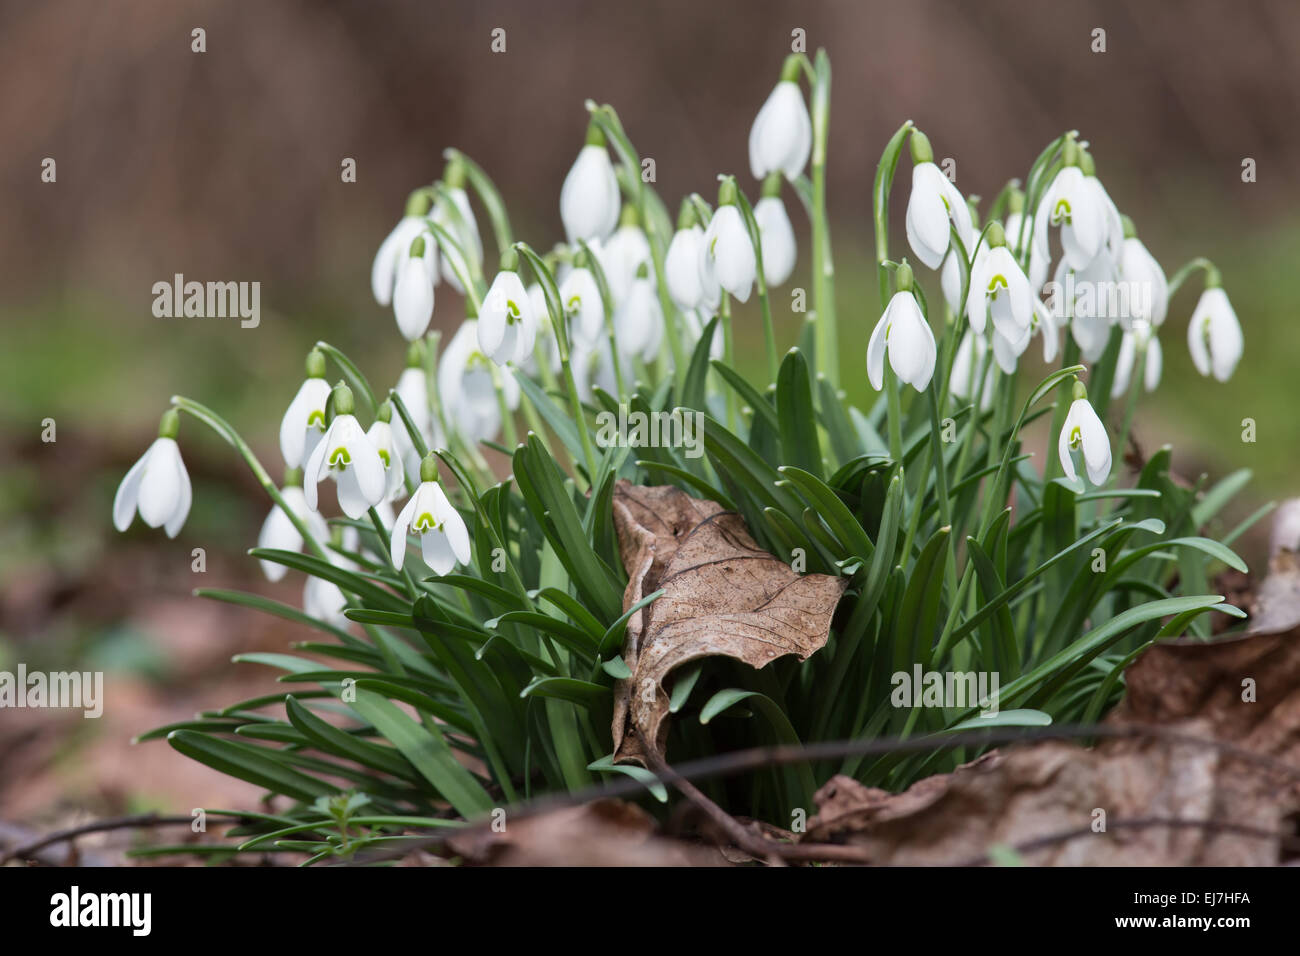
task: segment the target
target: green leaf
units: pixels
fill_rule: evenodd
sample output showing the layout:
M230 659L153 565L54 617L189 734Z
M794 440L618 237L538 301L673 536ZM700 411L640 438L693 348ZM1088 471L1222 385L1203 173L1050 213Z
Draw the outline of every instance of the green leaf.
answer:
M352 707L401 753L440 794L463 816L469 818L489 812L495 803L475 777L458 761L435 724L430 722L427 729L414 721L387 699L371 691L358 689Z
M338 793L338 788L286 766L276 758L276 752L260 746L217 738L205 733L188 730L177 730L168 735L167 741L174 749L188 757L226 774L302 802L309 802L318 797Z
M819 480L823 474L822 456L817 433L816 414L808 365L799 349L790 349L780 366L777 379L777 417L784 462L801 469Z

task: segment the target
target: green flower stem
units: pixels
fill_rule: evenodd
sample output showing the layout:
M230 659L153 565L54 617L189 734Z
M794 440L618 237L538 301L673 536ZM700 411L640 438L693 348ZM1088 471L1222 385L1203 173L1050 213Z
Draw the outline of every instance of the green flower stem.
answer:
M502 434L505 445L512 448L517 444L517 437L513 413L509 407L506 397L500 368L493 362L489 361L489 366L496 394L502 422Z
M597 458L590 433L590 425L586 419L572 370L566 318L553 275L542 259L527 243L517 242L514 247L529 264L543 290L560 354L562 375L569 399L571 413L578 430L588 477L588 484L595 479L597 472Z
M434 236L443 254L445 262L450 266L464 289L466 297L471 304L472 311L475 316L481 314L483 291L478 287L482 280L480 271L479 278L475 280L472 273L467 273L459 266L464 263L473 269L471 259L460 246L458 242L440 225L430 217L425 219L426 226Z
M1143 376L1147 347L1146 342L1137 344L1122 424L1115 450L1118 467L1112 467L1111 483L1117 486L1121 475L1126 447L1141 390L1143 386ZM1110 509L1112 511L1119 507L1122 501L1115 498Z
M885 385L887 401L888 434L890 457L895 462L902 466L902 418L900 386L886 355L885 368Z
M329 557L323 546L312 534L305 522L288 506L275 483L247 444L233 427L222 417L204 405L179 395L173 395L170 403L179 410L186 412L210 428L237 450L269 497L285 514L317 557L327 561Z
M478 195L492 222L499 254L503 255L513 246L513 236L505 204L494 183L476 163L463 153L455 149L446 149L443 155L448 162L459 162L465 171L467 179Z
M735 368L730 294L723 290L719 310L724 332L724 360L729 367ZM734 434L737 432L738 420L737 395L735 389L727 388L726 393L728 427Z
M375 507L370 507L369 516L383 549L383 554L394 571L400 570L392 562L391 553L391 537L385 528ZM413 603L417 600L421 592L410 573L408 565L404 563L400 571L407 589L408 595Z
M811 158L813 205L813 253L814 305L817 317L817 368L826 375L832 386L838 388L839 380L837 332L834 296L834 269L831 254L829 224L826 207L826 164L829 127L831 73L829 58L824 50L819 50L816 56L812 94L813 145Z

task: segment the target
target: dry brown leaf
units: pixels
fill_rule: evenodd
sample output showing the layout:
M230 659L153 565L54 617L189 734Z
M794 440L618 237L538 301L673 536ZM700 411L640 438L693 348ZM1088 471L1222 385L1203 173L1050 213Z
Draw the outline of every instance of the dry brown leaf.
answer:
M719 850L659 836L654 819L637 805L614 799L602 799L578 806L564 808L515 821L507 819L501 833L482 826L448 838L451 849L472 864L500 866L719 866L726 864Z
M641 487L623 480L614 488L613 509L620 550L629 581L624 597L624 610L660 588L666 592L649 607L638 611L628 622L623 655L633 677L617 682L613 724L616 760L644 763L646 741L661 756L666 743L669 697L663 682L672 670L690 661L709 656L728 656L758 668L791 653L803 660L826 644L832 615L847 583L844 579L819 574L799 575L783 562L758 547L738 514L669 486Z
M1024 856L1028 863L1067 865L1273 865L1295 857L1280 841L1223 829L1226 823L1272 833L1295 834L1300 805L1297 777L1249 763L1222 749L1149 737L1106 739L1090 750L1065 742L1048 741L989 754L950 773L921 780L902 794L891 794L838 775L816 793L818 813L808 824L806 842L843 841L865 849L872 862L883 864L953 864L982 858L992 846L1044 842ZM1114 726L1153 725L1191 737L1211 738L1300 769L1300 572L1293 553L1279 552L1260 590L1256 616L1248 636L1214 642L1174 641L1151 647L1126 671L1127 695L1105 722ZM1090 831L1098 808L1111 821L1169 819L1216 822L1211 827L1111 827L1105 834ZM1242 699L1249 682L1253 680L1254 702Z

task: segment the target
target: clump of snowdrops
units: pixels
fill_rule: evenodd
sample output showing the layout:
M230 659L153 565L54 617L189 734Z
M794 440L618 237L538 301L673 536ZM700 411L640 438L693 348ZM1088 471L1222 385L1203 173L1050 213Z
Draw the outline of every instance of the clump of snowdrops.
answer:
M1188 278L1205 286L1192 312L1176 316L1199 371L1224 381L1242 354L1242 332L1213 264L1198 258L1169 277L1098 178L1099 162L1076 132L1061 134L983 209L937 166L928 135L906 122L884 147L871 195L840 197L839 210L872 205L880 302L837 302L825 193L831 68L825 53L790 56L751 129L748 178L721 174L716 191L687 195L673 214L641 174L641 159L611 106L589 103L586 137L559 194L564 240L547 249L515 239L503 197L469 156L449 149L442 179L415 190L372 263L372 292L406 342L404 370L384 389L325 341L308 349L303 382L281 389L279 482L229 423L196 400L174 396L154 443L123 480L113 510L120 531L139 517L175 538L190 508L190 485L177 443L181 412L231 444L271 499L254 556L270 580L303 576L301 608L249 593L204 589L196 593L307 625L319 634L296 650L235 658L278 671L279 690L152 732L185 755L265 788L269 804L231 831L240 847L320 859L389 844L546 792L580 791L615 773L642 780L648 801L668 799L664 787L640 766L613 763L610 720L629 608L610 505L615 481L672 485L740 512L758 544L798 570L848 579L826 646L804 662L779 658L760 670L717 657L673 673L670 755L682 760L765 743L931 734L963 727L1095 721L1123 695L1123 668L1153 640L1208 631L1208 611L1240 616L1207 583L1218 566L1245 567L1228 546L1245 524L1214 540L1201 534L1248 476L1240 472L1209 488L1173 480L1169 448L1154 452L1126 483L1121 460L1140 393L1158 387L1169 304ZM895 789L971 755L969 750L790 766L706 786L723 808L785 824L832 772ZM621 408L650 413L680 408L704 413L703 455L601 440L595 417ZM998 674L997 707L897 700L899 673ZM808 220L809 308L797 343L777 343L772 312L799 259L791 208ZM876 402L855 408L840 387L840 346L862 356ZM763 374L742 375L732 357L740 323L761 325L767 350ZM898 179L907 190L906 244L891 245L887 210ZM1021 450L1025 426L1050 415L1052 449L1045 461Z

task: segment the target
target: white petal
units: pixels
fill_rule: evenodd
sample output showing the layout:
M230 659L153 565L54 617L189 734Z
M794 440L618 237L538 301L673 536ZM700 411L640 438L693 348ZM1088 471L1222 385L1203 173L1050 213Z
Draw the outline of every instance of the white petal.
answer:
M1077 480L1077 473L1071 455L1070 440L1069 436L1074 426L1073 405L1062 426L1058 436L1058 456L1065 476L1072 482Z
M441 531L429 531L420 536L422 555L425 562L439 577L452 572L456 566L456 557L446 534Z
M886 352L886 335L889 324L891 301L877 323L870 338L867 353L866 362L869 381L874 389L878 391L882 390L884 379L884 364Z
M273 505L259 532L258 548L299 552L303 545L303 539L284 510L278 505ZM266 577L273 582L281 580L287 572L287 567L272 561L260 560L261 567Z
M280 428L280 447L287 467L294 468L301 467L307 454L307 433L309 429L323 431L324 410L330 393L330 387L324 378L308 378L303 383L283 416ZM308 424L313 413L319 413L319 424Z
M760 110L751 129L749 147L751 171L756 179L764 179L770 172L781 171L789 179L794 179L802 172L811 151L811 119L801 91L797 83L787 80L778 83Z
M358 488L368 508L379 504L385 496L386 478L383 463L376 449L360 431L358 426L356 435L346 446L352 462L346 471L355 473Z
M463 564L468 564L471 558L470 540L464 520L447 498L441 486L436 484L432 488L435 518L442 523L451 549L457 561Z
M607 150L604 146L586 145L580 152L564 181L560 198L561 216L569 242L575 242L579 239L605 238L616 226L619 210L618 184Z
M410 525L414 517L419 495L418 492L410 498L398 514L391 531L390 542L390 556L393 566L399 570L403 567L408 543L408 534Z
M778 197L765 197L760 199L754 210L755 219L759 228L765 279L769 288L781 286L790 276L795 266L797 250L793 228L783 203Z
M685 310L697 308L704 298L698 263L699 247L704 235L703 229L697 224L687 229L676 232L670 244L665 261L665 280L671 297L679 309Z
M174 510L164 524L164 530L169 538L175 538L183 526L191 507L192 499L192 491L190 479L184 464L178 447L175 456L175 466L177 473L179 495Z
M122 533L128 529L137 510L140 485L153 448L152 444L127 472L119 486L114 499L113 512L114 527Z
M1147 344L1147 351L1144 378L1144 386L1147 392L1151 392L1155 390L1161 378L1163 361L1162 348L1158 339L1152 335Z
M373 262L371 278L373 295L380 306L387 307L391 302L393 290L396 279L398 257L408 250L411 242L424 228L423 221L418 217L411 216L402 218L381 244Z
M909 243L915 254L928 268L935 269L939 267L948 248L950 236L949 219L950 211L946 202L944 184L952 185L934 163L920 163L913 166L913 183L906 214L906 226Z
M182 495L181 474L177 467L180 452L173 439L161 437L155 440L148 457L139 488L138 508L141 517L149 527L158 528L170 519L176 511Z
M413 258L408 256L402 263L393 297L394 314L401 334L409 341L414 341L422 336L428 328L434 309L433 279L424 258Z
M1116 364L1111 391L1111 398L1117 398L1125 394L1128 390L1134 365L1136 360L1136 345L1134 333L1125 332L1122 338Z
M749 234L739 210L733 204L717 209L710 225L714 238L708 240L712 247L709 252L714 261L714 267L720 285L743 303L748 300L756 275L756 261L753 247Z

